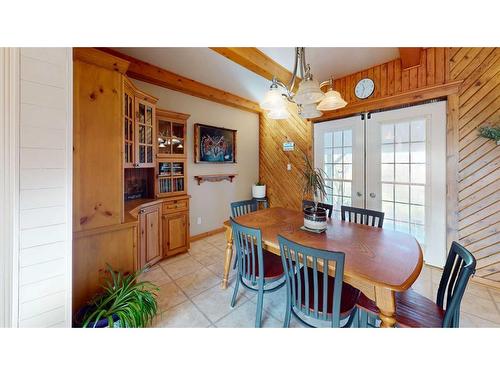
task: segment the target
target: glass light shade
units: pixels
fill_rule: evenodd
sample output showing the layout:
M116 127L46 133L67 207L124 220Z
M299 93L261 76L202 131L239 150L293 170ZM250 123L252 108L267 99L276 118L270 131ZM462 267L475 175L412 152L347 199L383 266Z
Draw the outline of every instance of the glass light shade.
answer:
M300 114L300 116L306 119L309 119L319 117L322 115L322 112L317 109L315 103L304 105L303 104Z
M278 120L282 119L286 119L289 117L289 113L286 107L280 109L274 110L267 112L267 117L271 119L274 119Z
M324 95L320 88L318 81L314 80L304 80L300 82L298 90L296 94L294 95L293 100L296 104L304 105L316 103L323 99Z
M318 105L317 108L318 110L325 111L333 110L345 107L347 103L341 96L339 92L332 90L334 89L330 89L326 92L325 96Z
M271 111L276 110L280 110L286 107L286 104L282 95L278 87L271 87L267 93L263 100L260 104L260 106L263 110L267 110Z

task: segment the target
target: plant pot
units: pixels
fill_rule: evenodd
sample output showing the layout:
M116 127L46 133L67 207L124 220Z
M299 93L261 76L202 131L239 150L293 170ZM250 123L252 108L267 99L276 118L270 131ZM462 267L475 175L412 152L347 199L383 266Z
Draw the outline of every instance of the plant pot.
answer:
M327 227L327 210L323 208L319 207L315 208L314 206L307 206L303 209L304 217L304 226L309 229L316 230L325 230Z
M266 185L253 185L252 188L252 194L253 198L265 198L266 196Z
M91 309L91 306L87 305L85 305L85 306L78 310L75 317L75 321L74 323L76 327L82 327L84 322L83 318L87 312ZM94 322L88 323L90 324L86 327L88 328L107 328L108 326L108 319L100 319L94 326ZM117 315L113 314L113 322L114 320L113 328L120 328L120 321Z

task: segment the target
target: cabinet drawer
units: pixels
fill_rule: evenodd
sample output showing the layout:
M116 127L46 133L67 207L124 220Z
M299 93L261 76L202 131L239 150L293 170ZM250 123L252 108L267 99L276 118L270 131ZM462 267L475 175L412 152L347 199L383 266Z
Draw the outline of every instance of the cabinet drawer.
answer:
M184 199L186 200L176 200L168 201L163 203L163 214L165 214L175 212L184 211L188 209L188 200Z

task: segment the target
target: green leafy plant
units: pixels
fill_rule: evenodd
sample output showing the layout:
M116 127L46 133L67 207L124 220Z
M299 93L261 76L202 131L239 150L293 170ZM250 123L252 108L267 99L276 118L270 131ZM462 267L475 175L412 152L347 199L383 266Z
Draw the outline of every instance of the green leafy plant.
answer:
M310 160L306 154L304 154L304 162L305 164L304 169L302 172L304 181L303 188L303 192L304 196L312 196L316 206L317 206L318 201L323 201L327 195L326 189L329 188L326 184L324 179L325 173L321 168L314 168Z
M259 181L255 183L255 186L264 186L265 184L263 182Z
M479 135L485 138L491 139L497 142L497 145L500 141L500 127L498 126L486 126L479 128Z
M108 323L108 327L113 327L115 318L119 318L119 327L133 328L144 327L150 324L157 312L158 308L156 299L159 288L147 281L139 282L136 280L144 271L144 269L138 270L137 272L125 275L120 272L115 271L107 264L107 269L110 275L102 285L103 292L95 297L88 306L87 310L83 317L83 327L94 327L100 319L107 319Z

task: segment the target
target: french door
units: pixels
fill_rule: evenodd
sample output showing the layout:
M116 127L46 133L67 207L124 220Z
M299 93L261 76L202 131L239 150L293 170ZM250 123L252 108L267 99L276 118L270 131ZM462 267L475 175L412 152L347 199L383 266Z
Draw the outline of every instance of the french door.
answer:
M335 216L340 217L340 205L354 206L385 212L384 228L405 232L414 236L422 246L426 263L443 267L446 253L446 102L438 102L394 110L367 114L316 124L314 131L315 165L325 171L328 188L327 202L334 205Z

